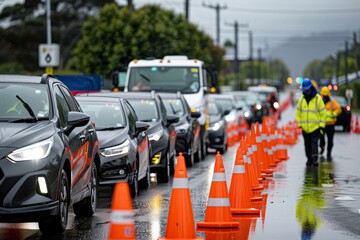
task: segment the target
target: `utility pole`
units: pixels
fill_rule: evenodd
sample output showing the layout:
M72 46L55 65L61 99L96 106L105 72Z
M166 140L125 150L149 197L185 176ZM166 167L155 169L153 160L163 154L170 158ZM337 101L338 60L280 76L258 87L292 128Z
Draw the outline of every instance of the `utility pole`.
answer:
M336 85L340 86L339 85L339 78L340 62L341 57L340 53L340 50L338 50L336 54Z
M216 11L216 42L220 47L220 10L223 10L227 8L227 6L221 6L217 3L214 7L214 5L207 5L204 3L203 2L203 6L206 7L217 10Z
M261 83L262 75L262 49L260 48L258 48L258 72L259 80Z
M360 71L359 66L360 65L359 58L358 49L357 36L356 32L353 32L353 41L354 47L353 45L354 50L352 51L354 51L354 55L356 67L356 77L359 78L359 69Z
M249 58L250 72L249 76L251 84L252 83L253 83L254 78L254 74L253 57L253 36L252 31L249 31Z
M248 24L239 24L236 20L234 24L226 24L229 26L233 26L234 28L234 67L235 77L236 85L235 83L236 89L237 90L241 90L240 75L240 65L239 52L239 48L238 33L240 28L243 27L248 27Z
M189 20L189 0L185 0L185 16L186 20Z
M344 64L345 68L345 75L346 87L348 87L348 60L347 62L348 56L348 42L346 39L345 44L345 64L344 62L345 66Z

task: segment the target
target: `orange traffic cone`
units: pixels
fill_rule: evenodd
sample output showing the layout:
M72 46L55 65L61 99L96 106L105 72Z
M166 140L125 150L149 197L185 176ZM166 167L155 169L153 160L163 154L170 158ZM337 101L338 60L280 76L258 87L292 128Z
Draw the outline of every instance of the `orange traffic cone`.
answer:
M252 193L251 188L248 176L246 174L243 157L243 152L241 146L245 143L242 139L240 145L237 150L230 186L230 192L229 194L231 210L232 214L241 215L256 215L254 216L260 215L260 210L251 207L251 202L250 197L251 199Z
M265 171L266 169L265 160L265 156L263 148L261 131L260 130L259 124L260 123L256 122L255 127L255 136L257 152L258 162L260 170L260 178L264 179L268 176L267 175Z
M357 117L356 120L355 124L354 133L360 133L359 121L359 117Z
M280 135L277 142L277 150L278 148L277 154L277 158L281 160L287 160L289 158L287 153L287 149L285 144L284 141L283 129L279 131L279 135Z
M195 226L191 200L188 179L186 167L184 158L181 152L177 159L177 163L174 176L173 185L169 208L168 219L166 229L165 237L160 239L203 239L196 236Z
M112 207L110 225L110 230L109 239L113 240L120 239L136 239L135 230L135 226L133 217L135 213L132 207L132 202L129 187L127 182L118 182L115 186L114 193L113 191Z
M239 223L232 220L232 217L230 209L230 204L229 197L226 180L225 169L223 163L222 158L219 152L217 152L215 162L213 177L209 195L205 216L205 222L198 222L197 225L198 228L239 228Z

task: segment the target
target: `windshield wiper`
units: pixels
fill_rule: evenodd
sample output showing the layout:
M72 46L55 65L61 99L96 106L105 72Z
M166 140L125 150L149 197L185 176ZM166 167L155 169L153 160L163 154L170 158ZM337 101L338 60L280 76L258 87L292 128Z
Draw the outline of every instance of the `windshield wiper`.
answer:
M36 119L38 120L34 121L34 118L21 118L7 121L10 123L21 123L25 122L26 123L30 123L44 120L49 120L49 118L47 117L40 117L42 118L38 118Z
M39 121L38 120L31 107L18 95L16 95L16 97L23 105L28 112L35 122Z
M96 128L96 131L111 131L119 129L123 129L124 127L125 126L121 126L117 127L108 127L100 128Z
M144 75L145 74L140 74L140 76L146 80L146 81L151 82L151 79Z

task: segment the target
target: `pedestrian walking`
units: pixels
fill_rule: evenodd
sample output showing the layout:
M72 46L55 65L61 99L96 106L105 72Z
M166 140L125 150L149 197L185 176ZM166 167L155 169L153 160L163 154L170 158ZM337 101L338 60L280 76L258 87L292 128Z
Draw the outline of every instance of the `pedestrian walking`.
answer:
M335 123L337 119L337 117L342 111L341 106L336 101L336 100L330 97L331 95L329 88L325 86L321 89L320 94L323 100L325 105L326 115L326 121L325 132L324 134L320 136L320 154L323 154L325 149L326 142L325 141L325 135L326 133L327 141L327 159L331 159L331 153L333 146L333 140L335 132Z
M304 139L305 146L305 150L307 159L306 166L318 166L318 143L320 135L324 134L324 130L326 123L326 116L325 105L321 97L318 93L316 89L312 84L310 79L304 78L302 85L302 94L298 101L297 105L296 116L296 120L299 128L301 128Z

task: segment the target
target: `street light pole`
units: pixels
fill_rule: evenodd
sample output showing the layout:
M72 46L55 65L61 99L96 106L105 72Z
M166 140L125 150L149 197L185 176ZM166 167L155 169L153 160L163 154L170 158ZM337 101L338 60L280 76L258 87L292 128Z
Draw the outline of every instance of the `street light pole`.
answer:
M46 9L47 15L46 13L47 17L47 44L51 44L52 40L51 31L51 0L46 0Z

